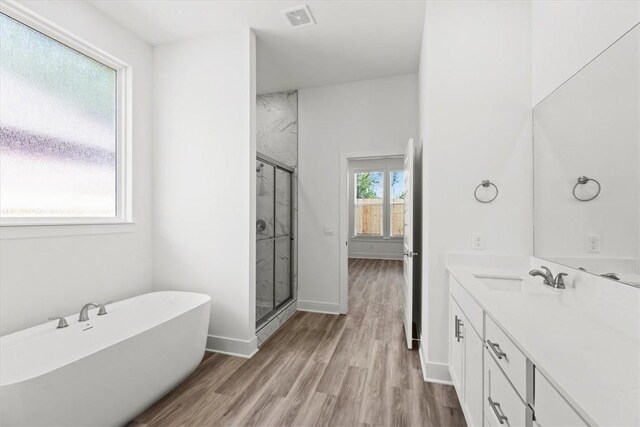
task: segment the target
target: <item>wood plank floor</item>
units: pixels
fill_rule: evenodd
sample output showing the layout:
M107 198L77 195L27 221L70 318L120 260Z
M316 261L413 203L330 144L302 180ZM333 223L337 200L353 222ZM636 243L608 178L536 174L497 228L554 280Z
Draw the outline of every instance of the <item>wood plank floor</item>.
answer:
M349 260L349 314L345 316L298 312L250 359L207 353L200 366L188 379L135 419L129 426L211 426L218 425L275 426L350 426L359 425L402 426L466 426L454 387L425 383L422 378L417 351L408 350L403 337L402 314L402 263L398 261L368 260Z

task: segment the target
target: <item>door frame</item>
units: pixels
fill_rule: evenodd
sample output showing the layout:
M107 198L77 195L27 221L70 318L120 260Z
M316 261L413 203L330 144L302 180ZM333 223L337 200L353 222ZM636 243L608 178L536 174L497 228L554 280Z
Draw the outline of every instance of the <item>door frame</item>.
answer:
M339 276L339 314L347 314L348 310L348 257L349 227L349 161L354 160L381 157L404 156L404 147L396 149L391 149L367 151L355 152L341 152L340 159L340 196L339 211L340 215L339 232L340 257Z

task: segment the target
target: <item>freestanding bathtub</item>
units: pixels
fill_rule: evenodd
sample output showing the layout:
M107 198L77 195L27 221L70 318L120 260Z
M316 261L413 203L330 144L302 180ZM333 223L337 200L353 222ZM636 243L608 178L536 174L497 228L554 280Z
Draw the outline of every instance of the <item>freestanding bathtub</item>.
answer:
M0 338L0 426L113 426L125 424L188 376L200 364L205 348L210 314L210 297L202 294L182 292L155 292L107 305L108 315L97 316L97 310L90 310L90 321L79 323L76 315L68 316L69 328L56 329L57 322L53 321L8 335Z

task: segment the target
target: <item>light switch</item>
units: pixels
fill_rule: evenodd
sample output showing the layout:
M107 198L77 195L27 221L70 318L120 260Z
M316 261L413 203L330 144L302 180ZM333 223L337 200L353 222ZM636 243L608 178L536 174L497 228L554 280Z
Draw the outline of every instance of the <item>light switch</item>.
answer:
M324 235L330 236L334 234L332 227L325 225L323 228Z

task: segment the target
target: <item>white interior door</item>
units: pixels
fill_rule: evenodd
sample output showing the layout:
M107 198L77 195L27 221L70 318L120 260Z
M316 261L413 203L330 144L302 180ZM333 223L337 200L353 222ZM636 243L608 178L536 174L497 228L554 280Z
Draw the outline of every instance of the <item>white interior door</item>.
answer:
M404 188L405 192L404 203L404 225L403 266L404 313L404 328L408 348L412 348L412 333L413 329L412 325L413 313L413 256L418 254L413 253L413 176L414 154L414 146L413 139L409 139L404 156Z

